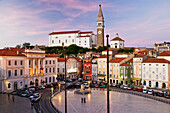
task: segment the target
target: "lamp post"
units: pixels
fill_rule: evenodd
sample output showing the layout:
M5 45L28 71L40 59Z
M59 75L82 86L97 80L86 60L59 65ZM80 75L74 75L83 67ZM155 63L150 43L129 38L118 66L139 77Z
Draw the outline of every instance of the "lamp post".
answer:
M54 88L52 86L51 89L52 95L51 95L53 98L53 92Z
M64 49L64 43L62 43L63 48L64 50L65 62L65 113L67 113L67 96L66 83L66 75L67 77L66 72L66 49Z
M108 39L109 35L108 34L106 35L107 41L107 113L110 113L110 108L109 95L109 50Z

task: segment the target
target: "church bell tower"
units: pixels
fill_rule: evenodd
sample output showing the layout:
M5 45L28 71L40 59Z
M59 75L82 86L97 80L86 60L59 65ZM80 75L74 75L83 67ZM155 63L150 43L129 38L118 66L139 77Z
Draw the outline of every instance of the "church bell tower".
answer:
M104 19L101 7L101 3L99 6L99 11L97 19L97 49L99 46L103 47L104 45Z

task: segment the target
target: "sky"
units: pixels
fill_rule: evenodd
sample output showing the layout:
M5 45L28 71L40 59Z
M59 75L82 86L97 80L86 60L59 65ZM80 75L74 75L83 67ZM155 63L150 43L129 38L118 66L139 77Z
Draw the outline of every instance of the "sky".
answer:
M105 21L105 35L109 33L109 40L113 39L118 32L120 37L125 40L125 47L154 47L154 43L160 43L166 41L170 41L170 0L0 0L0 48L9 47L14 47L25 42L29 42L32 45L38 44L39 45L48 45L48 34L55 31L78 30L84 31L91 30L96 34L97 17L99 9L99 4L101 4L104 17Z

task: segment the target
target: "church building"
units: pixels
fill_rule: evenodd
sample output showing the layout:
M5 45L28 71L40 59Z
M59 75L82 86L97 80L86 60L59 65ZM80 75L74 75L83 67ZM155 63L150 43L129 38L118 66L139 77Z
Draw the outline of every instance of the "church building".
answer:
M113 48L120 49L124 48L124 40L119 37L118 33L116 33L116 37L111 40L110 41L110 47Z

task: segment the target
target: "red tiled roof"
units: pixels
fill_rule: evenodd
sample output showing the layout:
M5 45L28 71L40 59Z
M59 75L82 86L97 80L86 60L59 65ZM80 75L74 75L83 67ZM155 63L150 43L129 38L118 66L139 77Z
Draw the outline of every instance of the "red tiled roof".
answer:
M65 58L58 58L58 62L65 62ZM69 58L66 58L66 62L68 59Z
M132 62L133 64L133 58L127 61L128 62Z
M118 53L115 55L130 55L127 53Z
M170 51L164 51L162 52L157 56L170 56Z
M26 56L23 54L19 51L15 51L10 49L10 51L7 47L7 49L4 49L0 50L0 56Z
M117 41L115 40L123 41L124 41L124 40L118 37L113 38L111 41Z
M123 60L127 58L114 58L116 59L112 59L108 62L111 63L119 63Z
M74 33L79 33L80 31L81 30L77 30L75 31L67 31L55 32L50 33L49 35L59 34L63 34Z
M57 55L55 54L46 54L45 57L57 57Z
M128 64L126 64L128 63L124 63L119 66L132 66Z
M80 34L84 34L93 33L93 31L83 31L85 32L80 32Z
M170 61L166 60L167 59L155 58L151 58L147 59L141 63L170 63Z
M101 55L97 58L107 58L107 55ZM109 54L109 56L110 56L110 55Z
M90 35L86 35L84 36L78 36L81 37L90 37Z

